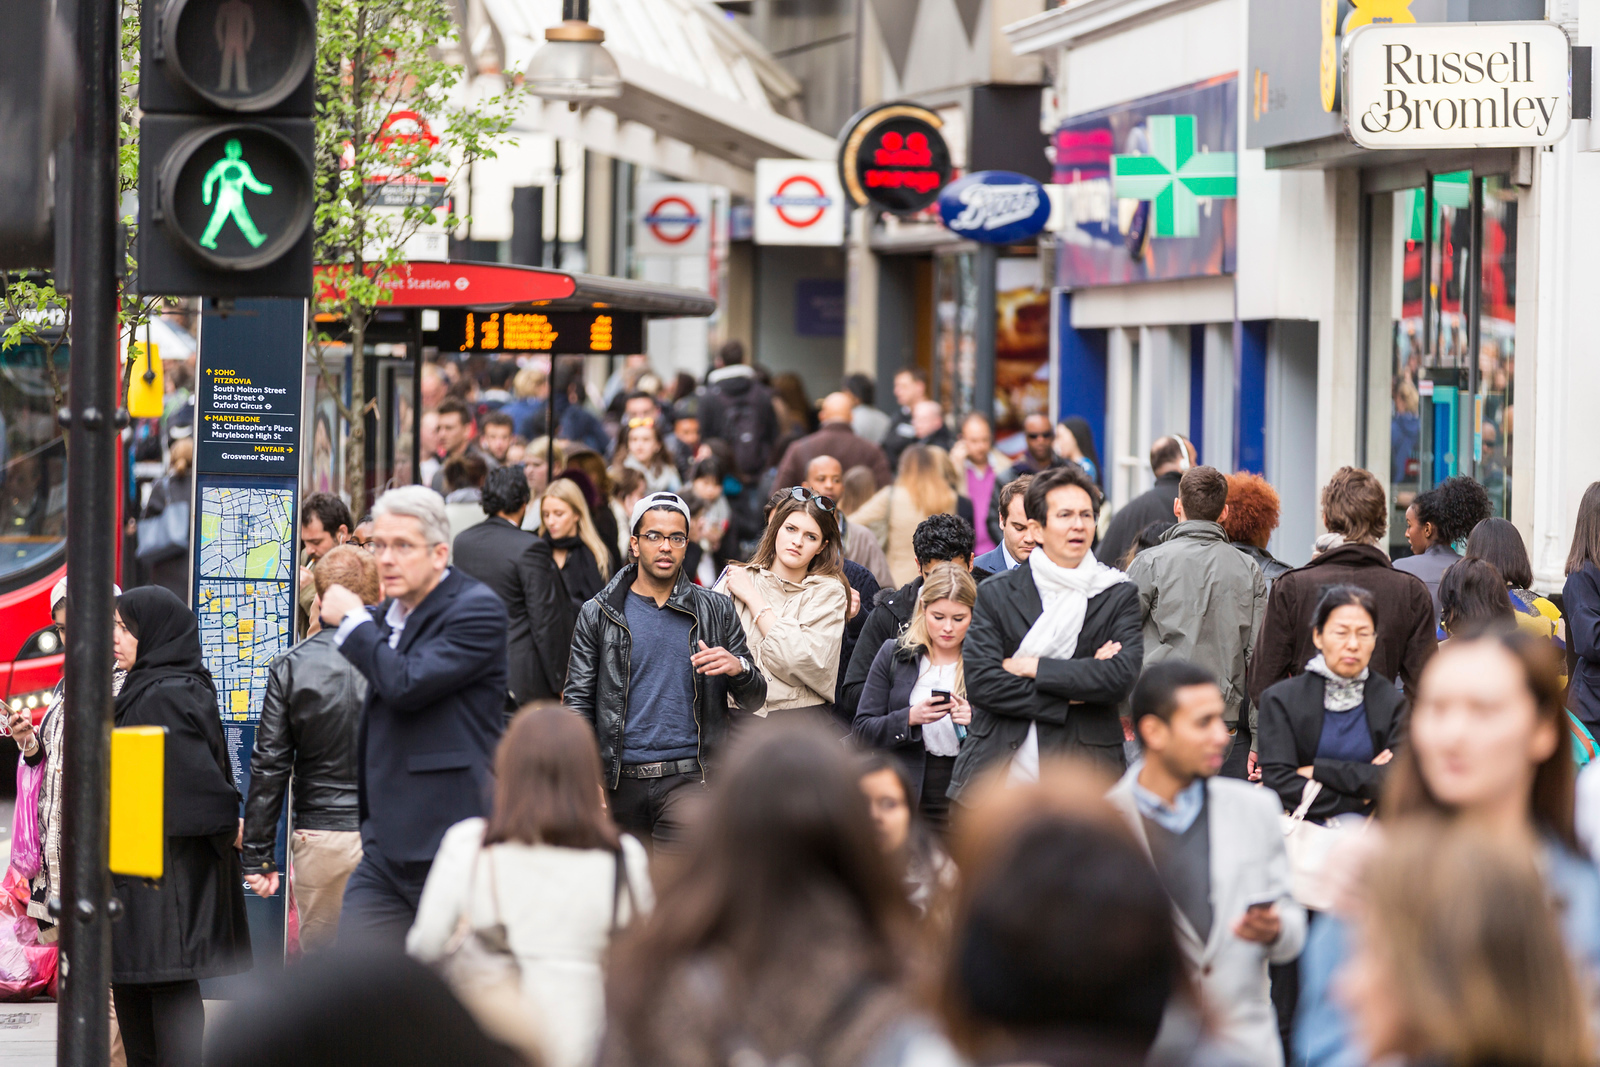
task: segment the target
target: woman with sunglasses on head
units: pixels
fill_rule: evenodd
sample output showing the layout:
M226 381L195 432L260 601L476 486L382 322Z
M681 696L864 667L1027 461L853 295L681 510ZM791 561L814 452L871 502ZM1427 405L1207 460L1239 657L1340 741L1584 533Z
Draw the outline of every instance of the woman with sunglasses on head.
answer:
M654 418L636 417L625 422L619 433L618 448L613 460L613 470L632 469L643 475L648 492L667 491L677 493L682 487L677 469L667 452Z
M1408 740L1395 751L1378 809L1379 827L1417 816L1433 816L1485 836L1536 842L1546 888L1557 906L1565 949L1590 986L1600 973L1600 874L1580 849L1574 827L1574 763L1568 743L1558 657L1550 642L1512 629L1484 634L1458 633L1432 657L1420 678L1407 724ZM1331 1001L1330 978L1347 956L1349 900L1345 900L1312 927L1300 967L1300 1005L1294 1037L1297 1059L1311 1067L1366 1063L1346 1015ZM1334 868L1329 874L1347 884L1352 871Z
M933 565L926 574L909 625L899 638L885 641L876 654L863 689L853 725L854 735L863 743L895 755L905 765L912 788L911 799L929 825L942 832L946 831L950 802L946 795L957 754L972 716L961 663L962 646L971 623L978 588L969 570L952 562Z
M850 587L844 574L842 545L833 501L796 486L775 495L763 537L749 563L730 565L716 588L732 597L755 664L768 681L767 700L757 714L811 712L831 716L841 647L850 607Z

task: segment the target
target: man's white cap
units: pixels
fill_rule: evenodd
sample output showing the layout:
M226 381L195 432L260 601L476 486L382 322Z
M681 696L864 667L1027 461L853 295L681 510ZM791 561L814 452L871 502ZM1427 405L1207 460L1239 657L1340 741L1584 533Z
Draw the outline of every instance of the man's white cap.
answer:
M67 577L63 576L55 585L52 590L49 603L49 610L53 613L57 607L64 601L67 595ZM120 596L122 592L119 586L113 584L113 596Z
M645 495L635 504L630 517L630 533L637 533L641 521L646 512L658 508L665 508L678 511L683 515L687 523L691 521L690 509L680 496L671 492L663 491Z

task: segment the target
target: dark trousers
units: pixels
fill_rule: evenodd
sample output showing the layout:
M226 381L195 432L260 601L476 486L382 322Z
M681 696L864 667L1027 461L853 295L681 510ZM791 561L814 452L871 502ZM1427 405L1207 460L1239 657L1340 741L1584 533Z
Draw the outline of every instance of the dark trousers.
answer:
M609 792L608 801L613 819L619 828L655 848L670 851L681 848L696 806L707 795L702 778L692 774L677 774L658 778L619 778L616 788Z
M363 857L347 882L339 916L338 941L347 946L354 944L376 944L403 951L406 936L414 920L431 861L395 862L384 857L373 842L363 840Z
M1220 774L1224 776L1244 780L1248 779L1248 757L1252 742L1252 735L1249 727L1246 708L1242 708L1236 731L1232 735L1231 746L1225 758Z
M948 834L950 801L947 795L956 758L925 754L922 785L919 806L922 816L929 826L942 838Z
M156 984L112 984L112 994L119 1027L129 1067L200 1067L205 1019L199 981L191 980Z

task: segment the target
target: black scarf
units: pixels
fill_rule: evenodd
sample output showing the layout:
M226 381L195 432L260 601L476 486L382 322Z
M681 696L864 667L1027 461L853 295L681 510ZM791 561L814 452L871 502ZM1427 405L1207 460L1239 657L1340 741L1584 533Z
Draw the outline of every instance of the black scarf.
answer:
M579 534L561 538L554 537L546 533L545 538L548 544L554 549L564 550L569 552L584 547Z
M186 676L198 678L215 693L213 678L202 661L197 618L171 590L158 586L146 586L129 590L118 599L117 609L124 625L138 641L136 658L115 701L115 717L118 722L144 691L159 681Z

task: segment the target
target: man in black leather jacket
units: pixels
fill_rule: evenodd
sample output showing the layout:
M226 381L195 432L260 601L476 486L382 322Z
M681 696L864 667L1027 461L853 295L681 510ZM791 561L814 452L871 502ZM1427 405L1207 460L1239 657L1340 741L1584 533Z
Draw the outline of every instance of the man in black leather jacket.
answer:
M272 663L252 756L249 790L246 802L242 860L248 884L261 897L275 896L280 880L275 861L277 830L286 789L293 775L293 819L291 843L301 948L310 951L330 943L335 935L345 883L361 859L357 787L358 731L368 682L334 645L332 630L322 630L299 643ZM357 593L369 605L380 599L377 563L371 552L347 545L331 549L316 565L313 572L317 596L335 582Z
M574 632L565 693L565 703L596 726L610 809L619 827L661 847L677 844L685 828L684 803L703 790L707 772L730 729L729 696L746 712L754 712L765 703L767 682L752 662L731 598L693 583L683 569L689 524L689 507L675 494L660 491L641 498L632 512L630 547L638 562L624 567L601 592L582 606Z

